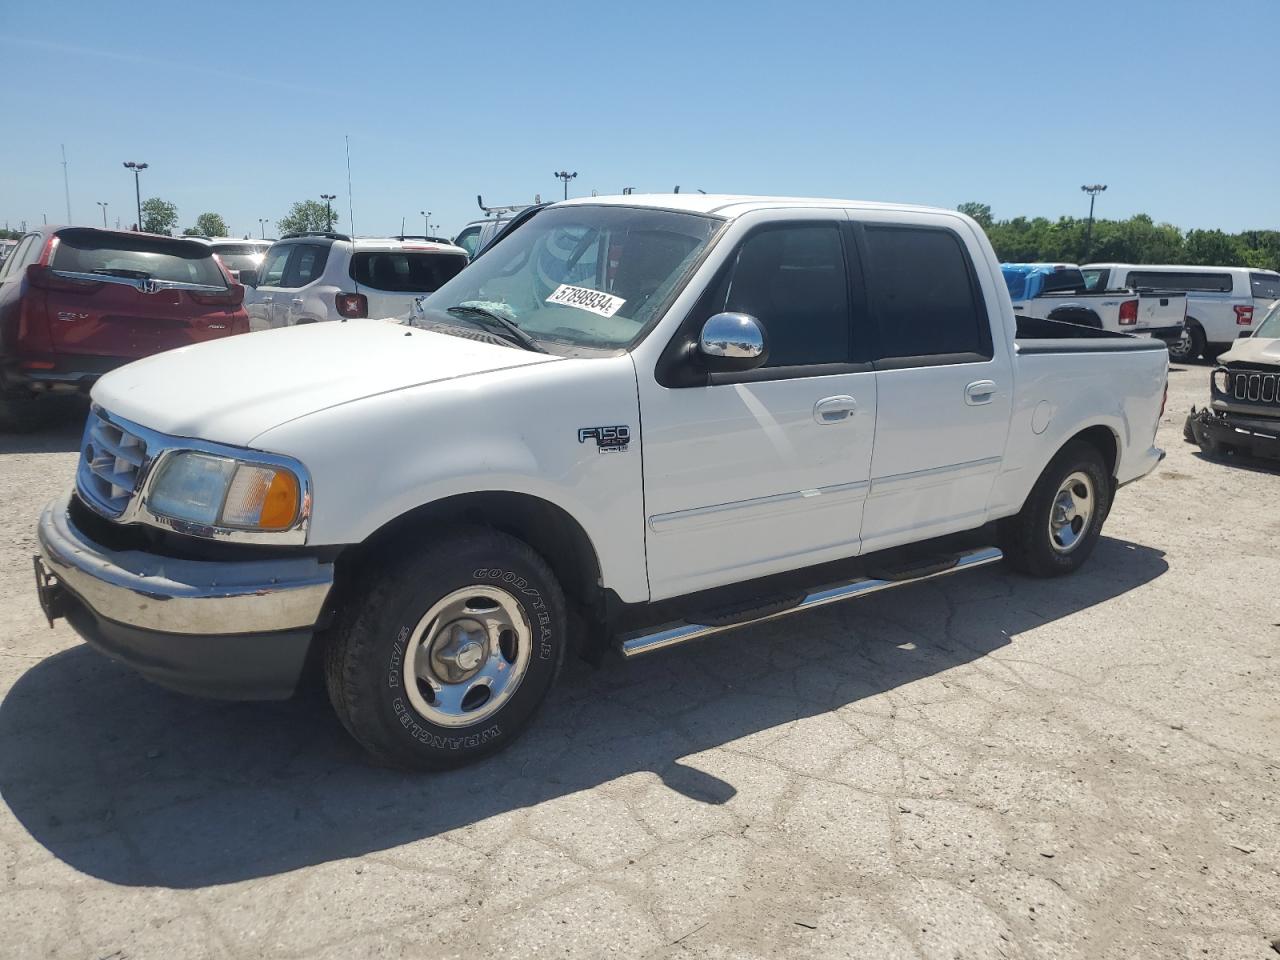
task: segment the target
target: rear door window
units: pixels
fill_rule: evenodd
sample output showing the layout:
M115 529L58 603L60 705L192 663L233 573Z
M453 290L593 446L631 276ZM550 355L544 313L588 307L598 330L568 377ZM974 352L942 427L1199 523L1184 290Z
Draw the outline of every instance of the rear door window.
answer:
M322 276L330 247L312 244L300 244L295 247L286 269L283 281L280 285L285 288L298 288L309 284Z
M1134 288L1193 292L1231 293L1233 289L1233 279L1231 274L1225 273L1161 271L1146 271L1136 270L1130 272L1128 279L1129 285Z
M993 358L993 347L987 313L968 254L959 238L950 229L867 225L864 233L867 256L866 271L873 327L879 336L877 360L926 357L937 363L976 362Z
M1087 269L1082 271L1085 288L1090 291L1102 291L1108 289L1109 275L1110 271L1106 269Z
M76 273L225 287L225 279L215 262L210 248L196 242L160 238L143 235L114 234L91 230L69 229L58 233L58 243L50 265L54 270Z
M351 265L351 276L359 285L386 292L426 293L433 292L460 272L468 262L466 258L455 254L409 251L355 252Z
M1253 298L1270 301L1280 299L1280 276L1275 276L1259 273L1251 273L1250 278Z

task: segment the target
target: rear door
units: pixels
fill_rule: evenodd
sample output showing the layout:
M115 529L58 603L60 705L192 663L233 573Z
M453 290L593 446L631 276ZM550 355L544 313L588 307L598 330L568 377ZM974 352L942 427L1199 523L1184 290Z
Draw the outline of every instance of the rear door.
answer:
M414 299L432 293L462 270L469 260L463 254L440 252L428 246L405 245L399 248L379 251L357 250L352 257L350 273L358 292L367 296L369 317L403 319L410 314Z
M136 358L233 333L235 307L227 279L214 260L211 249L202 243L171 238L74 228L59 231L49 259L50 276L43 284L51 342L56 353L110 357Z
M868 497L862 523L863 549L869 551L981 526L985 521L990 491L1001 464L1010 421L1013 388L1009 339L999 323L993 337L991 316L998 318L1001 299L989 271L975 267L986 263L986 252L960 222L947 216L856 214L855 229L866 275L871 328L875 336L877 418Z

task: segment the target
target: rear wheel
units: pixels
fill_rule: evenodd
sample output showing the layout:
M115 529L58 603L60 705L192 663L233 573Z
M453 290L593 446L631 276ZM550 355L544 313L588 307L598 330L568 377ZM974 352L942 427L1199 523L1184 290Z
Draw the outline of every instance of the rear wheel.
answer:
M1002 546L1009 564L1021 572L1040 577L1056 576L1072 572L1081 566L1093 550L1111 505L1111 484L1102 457L1095 447L1081 441L1074 441L1062 449L1041 475L1020 512L1002 523Z
M460 531L386 563L368 573L336 624L326 650L326 680L333 705L346 728L370 753L386 763L413 769L440 769L464 764L504 747L525 730L558 675L566 646L566 615L562 592L546 563L523 542L492 530L478 528Z
M1188 319L1185 324L1180 338L1170 343L1168 347L1170 358L1173 362L1186 363L1191 362L1198 358L1205 349L1206 341L1204 331L1196 321Z

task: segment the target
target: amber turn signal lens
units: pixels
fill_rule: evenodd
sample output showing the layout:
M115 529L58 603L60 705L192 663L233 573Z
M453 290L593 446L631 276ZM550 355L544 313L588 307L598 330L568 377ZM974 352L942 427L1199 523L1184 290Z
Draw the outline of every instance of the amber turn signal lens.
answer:
M298 515L299 501L299 486L296 477L289 471L277 470L266 492L258 525L265 529L284 529L292 525Z

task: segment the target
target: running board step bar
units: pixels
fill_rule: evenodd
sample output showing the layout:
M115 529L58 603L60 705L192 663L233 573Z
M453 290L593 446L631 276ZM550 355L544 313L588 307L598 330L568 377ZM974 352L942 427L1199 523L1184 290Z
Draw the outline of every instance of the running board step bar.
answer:
M653 631L625 634L618 639L618 646L623 655L628 658L666 648L692 640L700 639L749 625L767 622L790 615L907 584L921 582L998 562L1004 556L999 548L987 547L958 554L954 562L939 569L937 564L929 565L921 575L889 579L863 578L825 587L806 595L793 605L757 616L726 623L712 624L687 622L666 625Z

